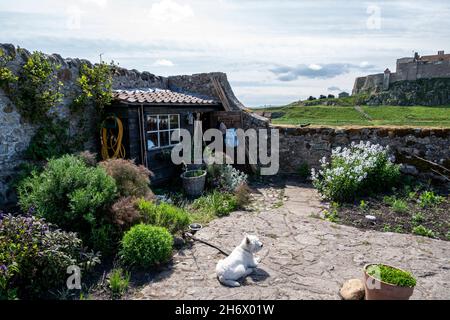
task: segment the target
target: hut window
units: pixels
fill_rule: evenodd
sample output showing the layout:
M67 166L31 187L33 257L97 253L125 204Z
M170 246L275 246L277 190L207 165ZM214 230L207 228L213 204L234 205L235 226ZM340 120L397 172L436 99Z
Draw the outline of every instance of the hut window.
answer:
M179 114L172 114L168 115L147 115L147 144L148 150L152 150L160 148L169 147L175 144L170 141L171 134L175 131L179 131L180 127L180 118Z

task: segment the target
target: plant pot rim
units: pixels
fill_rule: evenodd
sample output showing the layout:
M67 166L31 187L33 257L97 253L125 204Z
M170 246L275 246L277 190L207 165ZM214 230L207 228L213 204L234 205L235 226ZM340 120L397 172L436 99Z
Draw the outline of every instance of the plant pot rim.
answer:
M393 287L406 288L415 288L415 286L410 287L406 286L401 286L385 282L372 276L367 273L367 268L372 265L381 265L395 269L408 273L410 273L398 267L393 266L388 264L382 263L369 263L364 266L363 270L367 277L371 278L385 285Z
M207 173L206 170L201 169L197 169L195 170L188 170L184 172L181 174L181 178L186 179L196 179L201 178L205 176L206 176ZM191 172L195 172L197 171L201 171L202 173L202 174L198 176L188 177L184 176L187 174L185 173Z

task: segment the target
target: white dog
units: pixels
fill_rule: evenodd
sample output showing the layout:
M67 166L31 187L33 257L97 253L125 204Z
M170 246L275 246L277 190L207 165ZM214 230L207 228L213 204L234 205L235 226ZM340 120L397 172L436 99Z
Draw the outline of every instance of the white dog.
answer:
M257 259L252 255L262 249L263 245L256 236L249 235L245 235L245 237L239 246L238 245L228 257L218 262L216 268L216 273L219 281L223 284L232 287L237 287L241 284L236 280L247 276L252 273L258 264Z

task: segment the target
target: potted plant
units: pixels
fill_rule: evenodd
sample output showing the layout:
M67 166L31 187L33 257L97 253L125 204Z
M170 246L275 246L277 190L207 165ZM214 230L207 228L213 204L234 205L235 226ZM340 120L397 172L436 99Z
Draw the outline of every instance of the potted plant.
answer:
M205 187L206 178L206 174L207 174L205 170L187 170L181 174L181 176L183 187L187 195L192 197L196 197L200 196L203 192Z
M383 264L369 264L364 267L364 272L365 300L408 300L413 293L416 283L416 279L408 272L398 268Z

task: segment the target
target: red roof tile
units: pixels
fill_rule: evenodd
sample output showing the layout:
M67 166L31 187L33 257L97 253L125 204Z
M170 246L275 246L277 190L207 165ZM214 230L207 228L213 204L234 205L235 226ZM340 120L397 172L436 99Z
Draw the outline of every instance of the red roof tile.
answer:
M113 92L113 96L114 100L121 102L127 103L148 104L168 104L207 105L215 105L219 103L212 99L206 99L193 96L188 94L175 92L170 90L156 89L147 89L145 90L117 90Z

